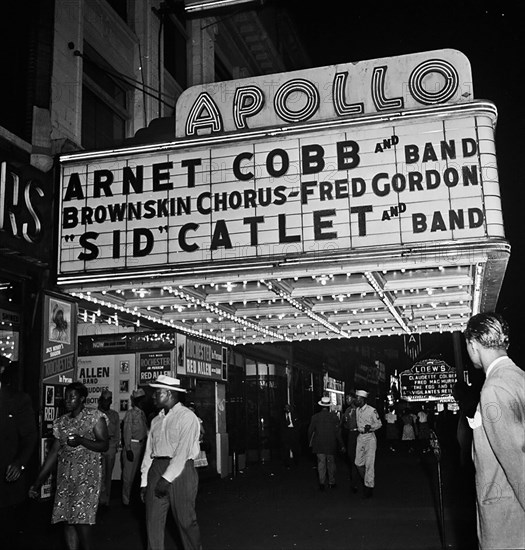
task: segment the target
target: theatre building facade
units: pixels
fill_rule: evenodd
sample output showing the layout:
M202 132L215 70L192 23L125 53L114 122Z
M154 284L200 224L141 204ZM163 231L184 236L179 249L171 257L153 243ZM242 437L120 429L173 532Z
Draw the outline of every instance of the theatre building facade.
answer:
M214 470L224 476L246 461L269 459L277 445L276 410L291 401L306 420L323 392L330 396L334 409L341 408L344 392L358 380L386 393L390 383L383 358L371 356L353 369L352 376L314 354L294 355L293 343L461 332L471 314L495 307L510 252L503 228L494 136L498 110L490 101L475 99L469 60L457 50L442 50L310 69L291 30L279 50L265 24L270 16L286 24L283 14L246 8L231 13L193 12L195 2L176 3L165 13L156 2L136 2L133 13L100 1L78 3L79 10L54 10L53 83L62 93L50 99L49 124L56 156L56 245L53 277L44 301L39 404L44 442L51 419L57 414L64 381L75 377L89 386L91 405L106 386L113 391L113 406L124 416L131 392L165 371L181 377L202 418L212 447L210 457ZM163 28L164 49L154 47ZM186 44L186 54L179 58L181 44ZM62 81L72 83L65 94Z

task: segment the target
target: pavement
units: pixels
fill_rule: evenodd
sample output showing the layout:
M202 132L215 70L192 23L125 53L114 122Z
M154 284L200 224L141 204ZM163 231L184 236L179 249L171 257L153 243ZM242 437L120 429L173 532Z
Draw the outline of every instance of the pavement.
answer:
M373 498L364 499L361 491L354 495L351 490L348 467L342 456L337 458L337 486L333 489L319 490L313 455L305 455L296 467L287 470L279 460L254 464L228 478L220 478L203 474L197 501L197 512L204 550L477 550L475 527L474 489L471 474L462 469L455 457L456 452L444 453L439 463L433 453L409 453L405 450L394 453L380 447L376 459L376 485ZM146 550L143 505L137 500L131 507L124 507L120 500L120 482L113 481L111 506L99 512L93 536L95 550ZM22 534L23 548L34 550L64 550L61 526L49 526L51 503L30 503L30 518ZM178 550L175 525L169 520L166 550ZM441 501L444 513L441 521Z

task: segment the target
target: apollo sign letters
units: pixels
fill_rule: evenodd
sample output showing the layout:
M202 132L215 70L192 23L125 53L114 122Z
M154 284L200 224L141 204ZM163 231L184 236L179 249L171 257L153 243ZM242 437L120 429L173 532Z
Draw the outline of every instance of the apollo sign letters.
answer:
M279 126L292 123L312 122L344 117L344 118L470 101L473 97L470 63L463 54L454 50L440 50L390 58L386 58L245 79L195 86L183 92L177 103L177 117L176 134L179 138L183 137Z
M367 95L351 64L345 78L353 82L352 89L319 79L330 74L338 83L341 66L305 71L309 75L317 74L316 90L330 89L330 101L314 101L311 113L297 121L326 119L326 124L298 126L285 118L293 105L285 82L296 82L295 73L275 76L276 87L271 110L267 101L269 89L260 96L255 90L251 101L246 100L245 81L234 82L233 102L227 109L209 89L189 89L177 109L178 133L184 126L184 134L209 134L143 150L107 152L97 156L79 153L62 159L59 271L62 275L97 271L205 264L221 261L260 261L297 255L312 256L384 246L398 247L437 241L455 242L504 236L494 148L495 109L473 102L457 107L469 94L458 93L470 82L468 62L460 53L445 49L438 64L440 51L356 64L372 87ZM387 87L387 75L403 74L410 92L395 109L413 108L411 117L378 115L394 97L401 75ZM343 107L357 104L356 87L361 91L363 110L345 113ZM249 131L288 121L285 130ZM304 92L295 104L315 93L309 84L304 84ZM435 74L448 85L448 93L436 84ZM372 109L376 114L364 124L361 117ZM438 116L434 116L430 103L442 105ZM226 139L216 139L214 132L233 133ZM259 79L254 79L254 88L263 88Z

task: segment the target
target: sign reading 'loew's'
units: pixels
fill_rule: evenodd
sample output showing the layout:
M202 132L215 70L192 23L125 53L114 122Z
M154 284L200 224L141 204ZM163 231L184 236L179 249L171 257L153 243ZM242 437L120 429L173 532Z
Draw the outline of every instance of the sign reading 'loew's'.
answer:
M247 142L241 140L222 145L185 147L177 144L152 152L67 162L62 167L60 256L59 263L61 273L188 263L206 263L223 260L267 259L274 256L306 255L383 246L400 246L432 241L457 241L504 236L495 157L493 112L472 105L469 111L454 113L440 119L424 118L362 126L349 123L336 128Z

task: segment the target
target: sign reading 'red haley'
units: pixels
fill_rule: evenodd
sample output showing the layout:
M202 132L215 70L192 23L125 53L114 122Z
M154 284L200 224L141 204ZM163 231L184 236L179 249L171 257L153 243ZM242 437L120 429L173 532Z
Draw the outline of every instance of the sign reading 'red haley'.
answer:
M273 103L277 116L257 123L257 116L268 106L266 102L248 118L246 100L237 119L246 122L237 126L221 114L222 125L215 126L215 119L207 109L188 110L183 124L197 133L208 130L211 136L187 138L169 144L124 150L62 156L59 270L61 275L111 270L128 270L237 260L266 261L272 257L311 256L383 246L398 247L437 241L458 242L504 236L494 146L495 108L487 102L456 106L472 93L459 93L471 80L467 60L458 52L444 51L366 63L361 67L375 86L369 90L373 101L361 112L341 112L339 119L319 126L287 121L288 127L255 132L247 127L275 125L283 113L277 105L294 105L290 94ZM394 91L386 87L387 75L395 75L395 59L406 80L393 79L409 94L399 105L387 107ZM311 70L318 90L325 90L324 76L342 74L339 67ZM309 120L332 117L321 100ZM364 93L349 64L347 78ZM345 98L336 110L357 102L353 95ZM274 75L279 90L287 76ZM454 84L447 93L441 91L451 78ZM375 104L375 115L363 118ZM428 81L431 85L425 97L423 90ZM224 133L219 138L213 135L216 129Z
M455 369L442 360L429 359L418 362L410 369L400 373L400 388L401 398L407 401L454 401L452 394L453 385L457 382L457 374Z

